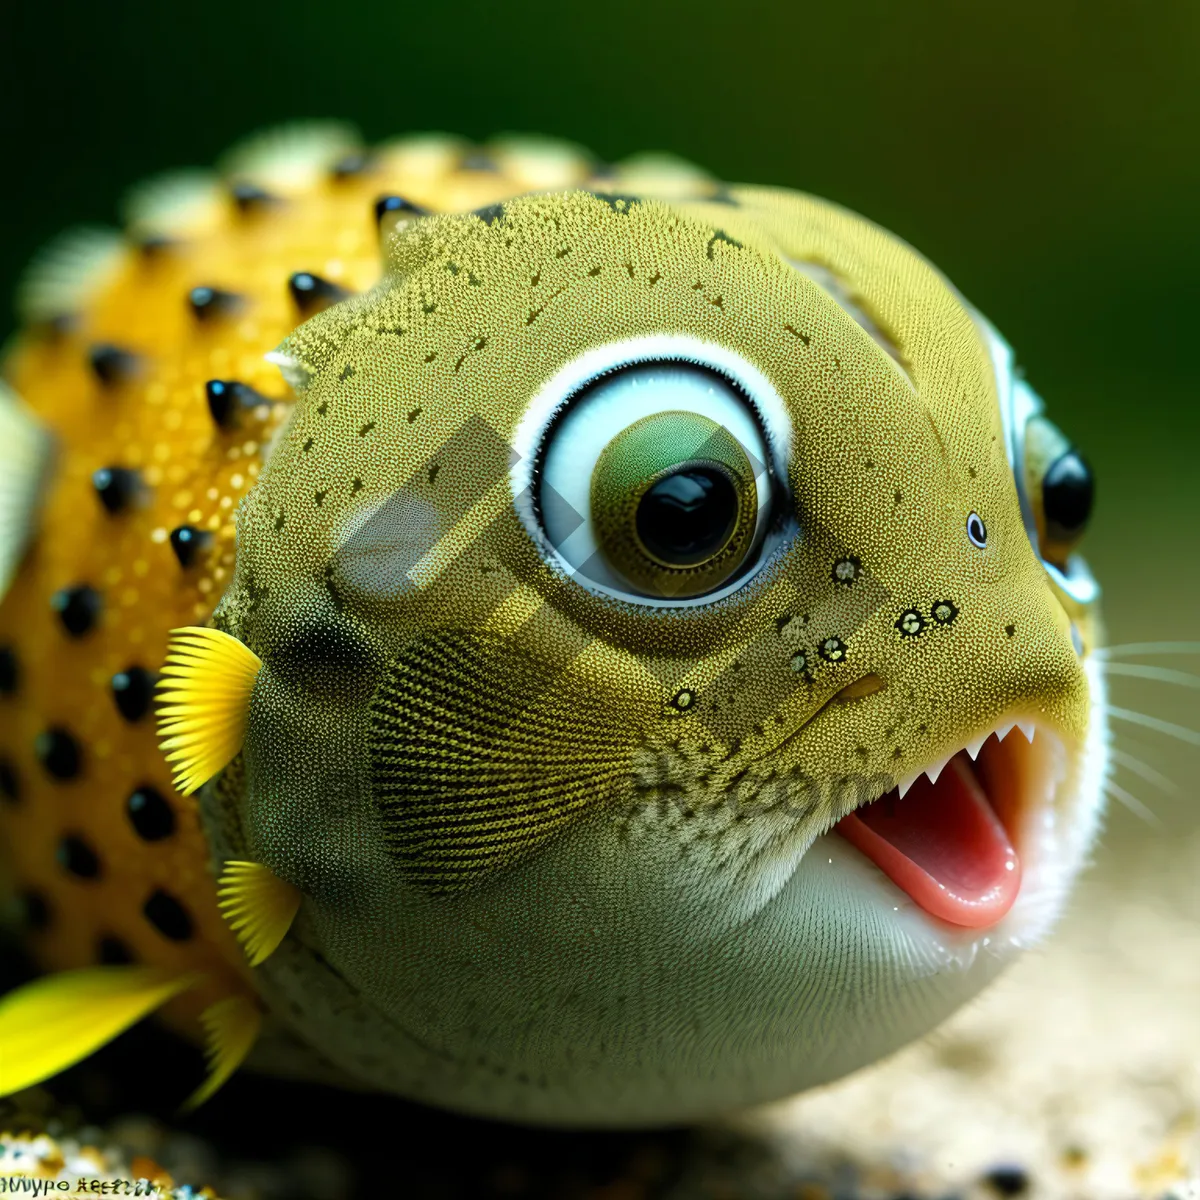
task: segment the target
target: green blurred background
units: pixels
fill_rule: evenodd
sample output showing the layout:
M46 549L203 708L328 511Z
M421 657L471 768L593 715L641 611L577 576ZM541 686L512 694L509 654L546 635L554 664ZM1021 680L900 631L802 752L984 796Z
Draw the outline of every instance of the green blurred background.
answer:
M1200 6L1187 0L1136 5L1110 0L827 4L640 0L517 6L465 0L452 4L215 0L180 5L142 0L64 6L22 0L7 14L0 56L0 108L8 183L0 196L0 337L12 327L11 286L33 250L66 224L112 220L127 185L166 167L209 163L234 140L263 125L317 115L349 119L372 139L410 130L447 129L480 139L499 131L538 131L579 141L606 159L654 148L690 157L725 179L788 185L821 194L867 214L922 249L1009 338L1058 422L1080 442L1098 470L1100 502L1087 552L1106 589L1109 629L1115 641L1200 636L1195 597L1200 579L1200 484L1197 480L1200 280ZM1131 706L1200 727L1195 692L1125 685L1120 694ZM1141 732L1132 739L1185 785L1200 765L1200 752ZM1200 820L1193 787L1174 800L1124 779L1177 831ZM1133 819L1117 813L1113 835L1133 831Z

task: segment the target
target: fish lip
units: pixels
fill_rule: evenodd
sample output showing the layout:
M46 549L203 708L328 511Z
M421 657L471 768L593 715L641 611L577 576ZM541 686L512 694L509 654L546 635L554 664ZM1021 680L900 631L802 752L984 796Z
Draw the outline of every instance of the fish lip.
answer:
M1069 742L1056 727L1042 719L1029 716L1013 708L947 753L931 757L925 764L902 776L892 778L892 782L835 817L826 831L834 834L838 822L846 816L859 811L896 790L901 799L922 776L935 785L944 769L960 754L966 753L971 761L971 767L1014 846L1023 859L1032 840L1030 828L1038 818L1054 811L1061 787L1068 777L1072 754ZM1041 778L1022 788L1014 803L1011 796L1000 807L977 770L982 754L994 737L994 746L1014 750L1036 769L1040 767ZM1009 738L1017 738L1017 743L1009 743Z
M1021 952L1041 942L1057 922L1081 872L1089 863L1105 812L1104 785L1111 768L1106 683L1100 661L1090 655L1081 660L1090 695L1085 731L1076 737L1041 717L1029 717L1028 706L1014 706L988 727L981 727L954 752L958 753L982 734L985 738L1013 723L1007 732L1013 737L1017 721L1031 721L1035 731L1033 749L1054 754L1053 784L1036 796L1023 795L1011 827L1006 826L1023 862L1022 886L1012 909L993 926L975 929L950 925L921 910L865 856L833 830L837 820L863 806L857 802L838 815L807 850L821 855L827 845L831 857L853 862L866 869L882 899L880 912L908 918L901 925L926 954L948 971L966 971L983 956L1004 964ZM912 773L914 778L942 759L931 756L929 762ZM1022 751L1031 749L1018 731Z

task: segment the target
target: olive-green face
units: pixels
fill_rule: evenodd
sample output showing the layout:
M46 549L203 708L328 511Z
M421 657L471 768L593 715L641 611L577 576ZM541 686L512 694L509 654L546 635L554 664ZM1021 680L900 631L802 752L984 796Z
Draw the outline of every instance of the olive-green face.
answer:
M311 898L310 942L380 1009L402 1023L412 972L441 987L397 945L419 935L428 963L480 912L524 912L518 938L531 955L634 979L648 967L632 953L580 949L571 912L647 935L693 996L719 1001L720 952L705 965L685 952L707 921L716 939L758 914L782 912L836 821L1011 720L1031 721L1056 750L1054 791L1038 799L1069 831L1052 847L1021 846L1034 899L1018 898L1005 944L1046 923L1046 897L1076 872L1095 825L1098 736L1083 659L1095 636L1092 597L1072 556L1083 502L1063 505L1062 481L1074 468L1040 416L1013 417L1001 342L925 261L868 222L804 196L740 188L720 203L668 204L574 193L526 197L482 216L426 218L394 234L385 284L304 324L281 351L305 391L240 516L238 571L217 618L265 660L251 711L238 837ZM771 984L757 1028L766 1029L797 1003L819 927L842 929L842 964L860 953L847 914L887 909L895 888L857 859L835 893L805 892L805 935L763 929L761 949L794 984ZM908 911L876 948L905 983L905 937L967 948L975 934ZM1018 842L1046 813L1014 792L1001 816ZM445 988L527 987L491 961L491 985L447 967ZM928 1023L982 984L982 968L927 1007ZM449 1018L430 1037L465 1050L471 1036ZM796 1067L763 1087L782 1091L812 1080ZM1023 760L1005 769L1024 779L1048 766ZM496 1035L516 1061L520 1039ZM845 1070L854 1054L813 1070ZM869 1004L846 1020L870 1023Z

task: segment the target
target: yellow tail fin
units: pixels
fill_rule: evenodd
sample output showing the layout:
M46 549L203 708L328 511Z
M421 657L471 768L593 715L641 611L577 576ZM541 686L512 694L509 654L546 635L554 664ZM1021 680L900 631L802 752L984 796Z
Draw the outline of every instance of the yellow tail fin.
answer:
M0 1095L6 1095L43 1081L90 1055L143 1017L198 981L197 974L175 975L156 968L137 966L103 966L58 973L34 981L0 997Z

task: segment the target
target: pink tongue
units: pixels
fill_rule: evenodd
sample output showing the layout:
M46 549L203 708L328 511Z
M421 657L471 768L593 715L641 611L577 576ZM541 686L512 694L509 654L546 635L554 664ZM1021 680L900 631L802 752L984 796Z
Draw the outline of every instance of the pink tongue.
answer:
M1013 906L1020 887L1021 867L1018 855L963 753L948 763L935 785L922 775L901 800L894 791L842 819L834 828L927 912L953 924L981 929L998 921Z

